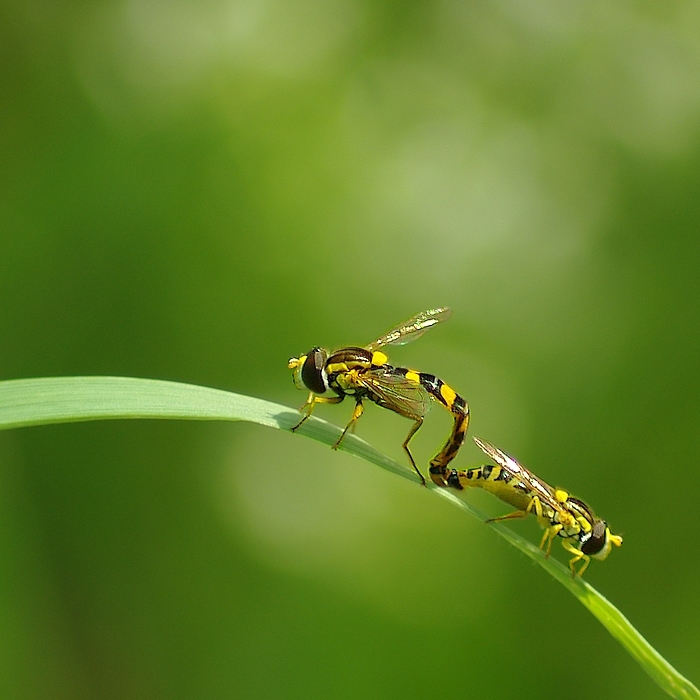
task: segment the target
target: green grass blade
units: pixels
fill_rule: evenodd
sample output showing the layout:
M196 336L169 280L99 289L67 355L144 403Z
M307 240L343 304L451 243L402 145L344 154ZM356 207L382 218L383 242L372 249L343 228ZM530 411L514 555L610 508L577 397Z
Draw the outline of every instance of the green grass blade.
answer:
M298 420L296 412L272 403L215 389L194 385L158 380L123 377L58 377L0 381L0 429L56 423L109 419L145 418L211 420L242 420L256 422L270 427L285 428L293 421ZM287 422L279 414L288 414Z
M0 429L56 423L109 419L132 419L141 418L246 421L280 429L290 429L300 418L299 412L271 402L200 386L166 381L123 377L59 377L0 381ZM586 606L669 696L682 700L700 700L700 691L659 655L616 607L581 578L574 579L567 568L551 558L545 558L541 550L500 523L492 523L490 527L546 570ZM419 481L414 471L381 453L355 435L348 435L342 444L341 449L412 481ZM320 419L310 418L297 432L328 445L333 445L341 433L338 427ZM430 484L428 488L483 522L486 517L453 493Z
M573 578L569 569L552 558L546 558L538 546L518 535L501 523L495 522L489 525L501 536L537 563L570 591L586 607L641 666L646 673L671 697L680 700L700 700L700 690L673 667L658 653L621 612L606 598L581 577ZM475 509L464 502L452 493L436 487L435 492L473 515ZM484 521L486 516L476 513Z

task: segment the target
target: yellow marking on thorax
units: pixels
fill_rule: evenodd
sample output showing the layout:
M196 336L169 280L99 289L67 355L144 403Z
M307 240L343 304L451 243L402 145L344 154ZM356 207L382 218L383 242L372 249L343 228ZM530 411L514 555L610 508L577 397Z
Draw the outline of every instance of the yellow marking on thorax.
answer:
M569 493L561 489L555 489L555 492L554 492L556 500L560 502L565 504L569 497Z
M388 356L384 353L380 351L374 351L371 360L371 364L375 366L380 366L384 365L388 363Z
M338 362L327 365L327 371L329 374L349 372L349 369L346 363L341 362Z
M576 519L580 527L584 533L589 533L592 529L592 524L585 518L579 515Z
M348 390L358 387L358 382L359 372L355 369L342 372L337 376L336 381L343 390Z
M406 379L415 383L420 384L420 378L419 373L416 372L411 370L412 371L408 371L405 375Z
M457 396L456 392L447 385L448 384L443 383L441 387L440 392L448 407L451 407L455 400Z

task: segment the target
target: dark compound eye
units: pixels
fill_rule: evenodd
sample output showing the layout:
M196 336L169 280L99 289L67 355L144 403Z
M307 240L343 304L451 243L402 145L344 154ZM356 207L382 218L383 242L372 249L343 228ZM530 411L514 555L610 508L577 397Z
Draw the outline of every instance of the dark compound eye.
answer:
M607 524L602 520L596 520L589 537L581 546L581 551L587 555L595 555L603 549L605 545Z
M310 350L308 354L301 371L302 381L310 391L318 394L322 394L328 389L327 380L325 372L325 366L328 355L327 351L321 348L317 347Z

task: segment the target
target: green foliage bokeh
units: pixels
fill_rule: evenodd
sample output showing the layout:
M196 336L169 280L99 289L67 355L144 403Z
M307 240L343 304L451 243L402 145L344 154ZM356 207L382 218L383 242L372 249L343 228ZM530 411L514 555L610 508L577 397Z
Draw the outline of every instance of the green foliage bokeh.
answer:
M693 525L699 481L694 439L699 409L700 173L697 8L692 2L567 5L559 3L164 2L133 0L87 4L3 2L0 8L0 140L0 377L96 374L152 377L204 384L300 406L305 397L292 386L285 360L313 345L363 344L420 309L448 304L454 317L412 345L392 351L392 361L438 374L469 399L473 429L546 478L586 500L625 537L625 545L585 574L679 670L698 683L698 562ZM10 698L244 698L540 697L544 687L578 698L658 698L661 693L572 598L485 528L464 519L414 485L297 437L248 425L130 422L28 428L0 434L0 695ZM407 421L370 405L358 433L399 460ZM425 465L448 431L449 418L435 407L415 441L416 454ZM342 425L352 409L343 403L318 412ZM483 458L468 444L456 466L476 465ZM471 494L483 509L504 513L499 503ZM512 525L538 541L534 522Z

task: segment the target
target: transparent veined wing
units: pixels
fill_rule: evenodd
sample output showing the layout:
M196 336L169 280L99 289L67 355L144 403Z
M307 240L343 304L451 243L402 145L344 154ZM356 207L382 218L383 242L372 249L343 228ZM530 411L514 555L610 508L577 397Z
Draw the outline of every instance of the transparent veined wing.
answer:
M424 311L416 315L404 322L396 326L376 340L366 346L367 350L373 351L385 345L403 345L416 339L433 326L449 318L451 311L449 308L444 307Z
M409 380L405 377L380 368L362 373L357 380L357 384L368 390L377 404L414 420L418 420L426 414L430 406L431 398L426 389L420 384Z
M553 488L537 477L511 457L489 442L478 437L473 437L474 441L480 449L500 466L506 470L537 494L542 502L547 504L555 510L560 511L564 510L561 503L556 499Z

